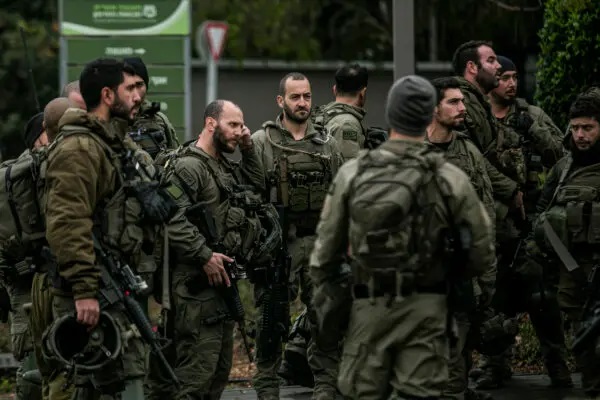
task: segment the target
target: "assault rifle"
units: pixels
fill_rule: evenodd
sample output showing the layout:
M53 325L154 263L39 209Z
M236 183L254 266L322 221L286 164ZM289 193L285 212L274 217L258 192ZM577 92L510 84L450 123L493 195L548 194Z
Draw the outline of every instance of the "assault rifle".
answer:
M237 323L249 361L253 362L252 354L249 345L245 325L245 311L242 303L237 285L237 280L245 278L245 273L234 260L232 263L226 263L225 268L231 283L229 287L222 285L215 288L223 296L228 312L228 316ZM186 215L187 218L209 236L207 239L213 243L212 249L221 252L225 251L223 246L218 239L218 236L213 216L203 204L197 204L187 209ZM209 287L208 278L203 272L198 279L191 279L186 282L186 286L191 294L196 294L203 288Z
M134 274L129 265L121 262L105 251L97 238L93 235L94 246L96 253L100 260L102 265L101 278L103 288L100 291L100 307L103 308L118 304L122 304L129 319L134 324L143 340L150 346L152 351L157 355L160 363L176 387L180 389L180 382L162 352L158 340L146 315L137 301L132 297L135 295L145 296L148 292L148 286L144 280L139 276Z
M265 275L267 286L262 302L262 321L260 329L260 340L257 351L257 355L259 359L264 360L272 358L278 355L283 342L287 342L290 322L289 309L289 295L288 288L291 263L291 258L287 250L286 240L285 236L287 231L283 229L281 244L275 260L270 271L266 271ZM282 204L275 207L278 213L281 227L285 227L284 218L284 208Z

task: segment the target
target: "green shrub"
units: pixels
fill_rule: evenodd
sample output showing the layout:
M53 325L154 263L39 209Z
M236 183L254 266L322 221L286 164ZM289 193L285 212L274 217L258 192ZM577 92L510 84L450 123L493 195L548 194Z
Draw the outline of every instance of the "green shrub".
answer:
M551 116L556 124L562 129L566 128L568 121L568 111L570 106L577 94L590 85L600 83L600 65L598 61L600 57L600 9L597 0L547 0L544 5L544 24L539 33L540 39L540 52L536 80L537 84L535 98L536 102Z

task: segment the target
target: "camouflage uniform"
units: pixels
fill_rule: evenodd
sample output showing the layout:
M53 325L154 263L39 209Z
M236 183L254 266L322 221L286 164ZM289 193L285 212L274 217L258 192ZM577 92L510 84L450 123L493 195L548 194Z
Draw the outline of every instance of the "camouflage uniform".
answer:
M174 155L165 169L173 186L168 190L181 208L171 221L168 228L171 251L173 305L176 312L174 323L174 338L176 358L175 371L183 387L175 394L174 399L219 399L227 384L233 358L233 322L229 317L225 301L219 290L208 285L202 268L213 255L212 246L220 242L224 248L214 250L234 258L243 265L256 245L260 244L261 224L255 213L234 201L237 188L250 185L260 192L255 195L259 200L264 186L264 175L254 149L243 150L241 166L221 155L215 160L192 142L181 147ZM214 220L218 238L211 238L206 221L198 220L190 214L193 206L203 207ZM245 189L244 194L250 193L250 189Z
M448 377L448 315L446 293L447 265L441 262L445 249L439 247L441 236L451 226L462 226L470 232L472 239L465 264L456 265L463 270L452 272L452 276L464 279L484 273L493 262L493 251L490 219L467 177L462 171L427 150L424 144L412 141L390 140L376 150L362 154L342 166L332 185L321 214L317 239L311 258L310 273L315 285L315 307L319 307L317 292L327 297L335 288L334 280L349 251L353 260L353 300L337 385L344 396L355 399L412 398L438 398L445 388ZM368 239L385 231L382 221L371 229L366 227L379 219L372 208L361 207L361 201L375 201L374 196L388 197L381 202L399 202L397 210L401 212L403 204L397 197L405 183L419 188L419 202L402 221L397 221L388 213L385 221L408 222L399 230L387 230L389 240ZM394 165L399 184L388 183L376 182L377 173L387 165ZM420 185L414 183L419 176L426 176ZM385 267L395 265L395 271L391 272ZM389 247L391 243L409 247ZM404 232L412 232L411 236L403 237ZM358 188L366 184L358 196ZM403 254L409 249L415 254ZM406 262L397 262L395 256Z
M517 226L514 218L507 218L502 223L504 235L498 239L501 272L497 285L497 295L494 301L493 308L511 318L522 311L528 313L539 340L544 362L553 385L560 386L571 386L571 380L565 359L566 353L565 342L560 313L556 299L556 287L557 271L545 267L543 275L533 259L525 260L524 253L518 246L524 247L524 237L527 233L527 227ZM527 178L522 188L528 220L533 220L536 214L535 205L538 200L546 169L551 168L563 153L561 132L540 108L529 105L522 99L517 99L503 119L497 121L507 129L513 129L521 138L522 148L525 155ZM510 350L506 345L512 342L512 338L507 337L502 340L496 338L496 344L490 343L486 345L496 355L483 360L485 375L478 379L478 387L491 388L501 384L503 375L507 375L510 370L507 354ZM543 297L545 304L532 301L542 291L549 295Z
M328 133L335 138L339 145L343 159L346 161L355 157L359 150L365 148L366 130L363 124L363 120L366 113L364 109L343 103L337 102L332 102L317 109L313 114L317 115L314 119L316 124L324 126Z
M586 151L588 158L578 157L576 149L557 163L549 172L538 203L539 216L534 225L534 233L535 241L540 250L552 256L555 262L559 263L558 301L562 310L573 324L574 332L578 330L583 318L583 307L588 291L588 276L597 262L597 226L592 225L596 215L591 215L587 218L582 218L581 210L587 206L595 210L597 206L597 193L600 188L600 159L597 143L592 148ZM574 354L577 365L582 374L582 387L591 397L600 395L600 360L593 345L583 351ZM548 229L543 226L547 222L575 260L579 267L569 272L556 256L557 251L548 238Z
M142 148L146 151L154 158L161 150L177 148L180 144L175 130L166 115L159 110L159 104L148 100L144 100L140 107L140 109L134 120L129 133L130 137Z
M337 345L333 348L320 348L313 340L316 334L315 316L310 303L312 288L312 283L308 275L308 260L314 244L316 227L320 210L329 185L342 161L337 142L334 138L317 130L314 124L309 122L304 138L296 142L291 134L282 124L280 115L275 122L266 122L261 129L252 135L253 141L270 185L269 200L273 203L283 205L285 216L284 234L288 252L291 256L291 264L290 279L295 292L299 284L301 290L300 297L307 309L309 328L312 332L308 347L308 360L316 385L313 398L332 398L336 392L335 382L339 358ZM260 399L279 398L279 381L275 373L281 361L280 348L277 355L265 360L257 360L258 372L252 380ZM282 192L287 194L289 198L282 198ZM259 297L256 305L262 307ZM286 165L287 174L281 172Z
M450 358L448 384L441 398L454 399L463 399L468 386L467 367L470 363L470 349L465 349L474 312L476 311L474 305L488 304L494 292L496 273L496 266L495 261L486 272L477 278L472 280L472 289L467 290L468 294L473 293L476 297L462 299L453 310L458 328L456 344L450 348ZM449 142L441 143L429 143L432 148L442 151L449 162L458 167L469 177L470 181L483 204L492 223L492 233L495 219L495 206L492 193L492 186L487 173L486 161L481 153L465 134L458 132L451 132L452 138ZM459 307L462 303L463 307Z
M52 282L52 307L54 320L65 315L73 315L75 308L74 299L97 298L101 289L99 269L91 233L96 232L97 238L114 257L128 263L134 270L140 261L140 248L154 242L155 226L142 224L142 210L138 199L127 194L124 189L123 162L119 156L131 152L137 162L151 170L151 158L125 136L126 129L116 129L108 122L103 122L82 110L68 109L59 122L59 135L49 148L46 181L46 235L52 254L56 257L57 267L49 272ZM124 343L124 351L121 356L90 376L77 376L76 381L78 396L86 398L96 398L102 393L113 395L124 390L124 396L141 399L143 379L146 373L146 348L139 337L132 335ZM125 335L129 332L131 323L120 304L105 309L114 319L120 331Z

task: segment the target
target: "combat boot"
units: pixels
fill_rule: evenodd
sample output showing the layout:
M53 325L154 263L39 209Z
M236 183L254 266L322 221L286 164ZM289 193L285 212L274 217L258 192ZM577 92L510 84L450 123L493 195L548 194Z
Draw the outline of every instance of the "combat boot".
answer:
M506 372L502 371L502 369L494 367L488 367L483 370L483 374L479 378L475 380L475 388L487 390L501 388L504 384L504 375Z
M468 387L465 391L464 396L464 400L493 400L493 396L492 395L488 393L480 392L474 390ZM483 369L482 372L483 374Z

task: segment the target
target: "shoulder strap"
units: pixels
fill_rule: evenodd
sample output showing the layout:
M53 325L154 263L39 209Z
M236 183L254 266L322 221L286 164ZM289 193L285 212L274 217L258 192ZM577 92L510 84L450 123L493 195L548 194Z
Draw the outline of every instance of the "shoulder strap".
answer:
M9 205L13 218L19 239L22 235L22 228L19 217L17 212L16 205L12 188L13 185L11 177L11 171L14 164L9 164L5 171L5 188L7 195Z
M288 152L305 154L313 157L321 159L325 161L331 161L331 155L324 154L317 152L311 152L300 149L293 148L285 146L281 144L275 142L272 138L270 132L270 126L267 126L265 130L265 135L267 140L271 145L271 146L280 150L286 151Z
M573 162L573 159L571 154L570 153L566 160L565 166L561 174L555 190L553 196L546 209L547 210L552 206L555 200L557 195L560 188L563 184L569 172Z

